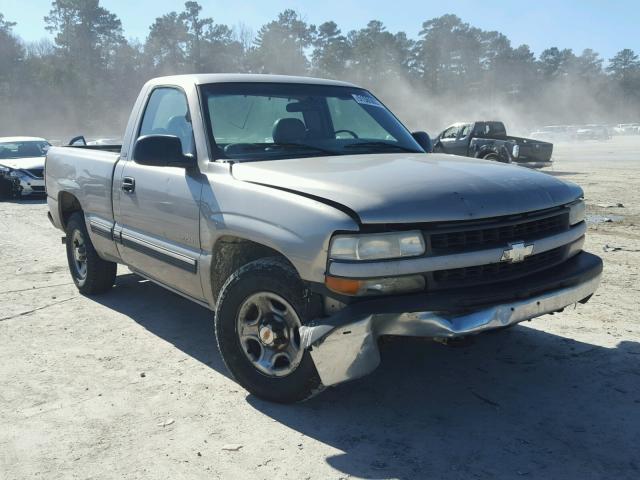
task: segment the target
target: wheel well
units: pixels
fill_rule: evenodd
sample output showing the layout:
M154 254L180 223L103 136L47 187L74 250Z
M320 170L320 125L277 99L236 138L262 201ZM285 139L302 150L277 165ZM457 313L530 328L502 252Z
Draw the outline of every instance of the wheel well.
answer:
M213 250L211 269L211 282L213 298L217 301L221 288L230 275L242 266L255 260L268 257L278 257L291 264L287 258L279 252L274 249L256 242L232 236L224 236L217 240Z
M61 192L59 196L59 204L60 218L62 225L65 229L69 218L74 212L83 210L77 198L73 195L67 192Z

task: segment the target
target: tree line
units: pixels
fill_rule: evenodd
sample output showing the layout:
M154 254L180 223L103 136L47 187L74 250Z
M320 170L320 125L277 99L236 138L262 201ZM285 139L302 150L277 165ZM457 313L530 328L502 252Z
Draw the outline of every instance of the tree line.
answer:
M402 32L391 33L380 20L372 20L360 29L344 32L332 21L312 26L296 10L284 10L254 33L242 24L232 28L202 15L202 8L196 1L187 1L182 11L169 12L154 20L144 41L126 39L119 16L101 6L99 0L54 0L43 24L54 39L26 43L13 32L14 23L0 12L0 134L24 133L63 136L78 132L96 135L120 134L140 85L153 76L199 72L239 72L308 75L347 80L371 89L415 128L439 129L447 122L483 115L512 117L527 127L536 123L572 123L640 121L640 59L632 49L624 49L608 60L589 48L580 53L552 46L536 56L527 45L514 46L502 32L481 30L450 14L424 21L417 39Z

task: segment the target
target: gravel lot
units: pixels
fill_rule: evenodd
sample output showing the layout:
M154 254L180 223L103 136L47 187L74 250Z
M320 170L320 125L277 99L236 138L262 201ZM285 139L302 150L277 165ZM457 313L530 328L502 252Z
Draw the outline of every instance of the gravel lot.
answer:
M640 284L638 277L640 257L640 138L626 137L607 142L556 146L554 174L583 185L592 221L586 248L603 256L605 263L604 283L590 303L501 332L476 338L471 344L454 348L419 340L397 340L384 345L382 366L369 377L333 388L306 403L290 406L272 405L250 396L229 379L215 346L210 312L122 270L111 293L93 299L80 296L72 285L59 232L50 227L43 201L0 203L0 479L137 478L280 478L305 479L374 478L478 478L639 479L640 475Z

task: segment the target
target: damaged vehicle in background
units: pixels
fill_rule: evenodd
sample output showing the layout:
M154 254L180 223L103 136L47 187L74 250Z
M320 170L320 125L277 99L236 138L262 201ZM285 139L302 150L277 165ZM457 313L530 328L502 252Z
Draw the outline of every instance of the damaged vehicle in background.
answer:
M507 136L504 124L498 121L478 121L471 123L457 123L446 128L434 141L433 151L456 155L466 156L507 163L512 163L531 168L541 168L551 166L552 162L551 158L553 149L553 144L547 142L519 137Z
M112 145L118 146L122 144L122 139L114 137L100 137L93 139L88 140L82 135L74 137L68 142L67 146L95 146L102 147Z
M368 90L340 81L285 76L202 74L159 78L146 83L133 107L122 146L54 147L47 154L46 171L49 218L63 233L71 277L82 294L106 293L114 283L118 263L127 265L132 271L215 312L216 342L226 365L239 384L260 398L280 402L302 401L327 387L371 373L380 362L378 339L386 335L428 337L442 340L500 329L589 300L600 284L602 259L583 250L586 229L582 188L559 178L512 165L441 154L425 154L429 147L426 133L412 133Z
M43 138L35 137L0 137L0 198L20 198L35 195L44 195L45 191L44 175L43 175L46 151L51 147L49 142Z

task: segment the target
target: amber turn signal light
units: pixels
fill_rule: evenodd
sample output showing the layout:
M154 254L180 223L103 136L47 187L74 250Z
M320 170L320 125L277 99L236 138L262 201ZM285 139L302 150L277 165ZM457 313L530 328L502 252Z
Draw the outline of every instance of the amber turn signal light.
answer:
M325 276L325 284L328 289L334 292L345 295L349 295L353 296L358 294L362 286L362 281L352 279L340 278L329 276Z

